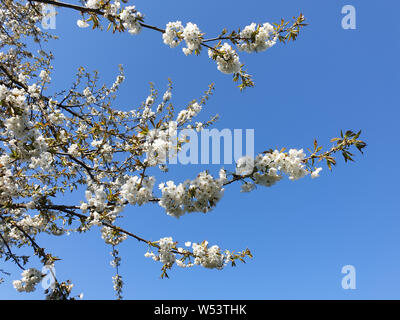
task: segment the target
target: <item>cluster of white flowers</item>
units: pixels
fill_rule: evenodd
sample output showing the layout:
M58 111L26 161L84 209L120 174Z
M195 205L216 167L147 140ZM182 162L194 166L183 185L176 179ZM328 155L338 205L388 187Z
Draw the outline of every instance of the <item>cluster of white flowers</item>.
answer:
M17 225L22 228L25 232L29 234L36 233L35 230L44 230L48 225L48 220L42 215L37 215L33 216L33 217L29 215L25 215L24 218L19 221L18 221ZM32 201L31 203L28 203L31 205Z
M28 92L31 97L36 98L40 98L41 87L35 83L29 86L28 87Z
M254 169L254 158L246 155L238 159L236 163L236 174L239 175L244 176L253 173Z
M171 90L167 90L167 92L166 90L163 96L163 102L167 102L167 101L171 100L172 96L172 94Z
M91 104L96 102L96 98L93 95L89 87L86 87L83 92L84 95L86 99L87 104Z
M102 186L101 188L96 189L94 193L94 194L89 190L85 190L85 196L87 201L86 208L89 206L93 208L98 212L102 212L106 207L107 195ZM82 204L81 207L83 209L86 207Z
M65 116L62 112L61 114L61 110L57 109L58 110L55 110L49 114L49 120L50 120L52 124L60 125L64 123L66 120Z
M193 253L195 257L194 264L203 266L203 267L212 269L214 268L219 269L223 269L225 265L227 260L229 259L229 255L226 256L222 254L220 249L216 244L208 248L208 242L204 241L206 242L200 243L202 244L192 243Z
M8 169L0 168L0 201L4 203L8 200L14 197L17 197L19 193L19 187L15 180L15 179L14 175L10 169ZM2 160L5 159L3 155ZM4 163L3 161L0 162Z
M117 76L115 81L112 85L109 91L110 92L116 92L119 87L124 80L125 80L125 76L122 74L121 74Z
M45 82L50 83L51 80L49 72L45 70L42 70L39 75L40 78Z
M145 142L143 144L143 148L146 153L145 163L149 166L155 166L166 162L168 157L172 158L176 154L177 148L176 144L177 130L177 123L174 121L170 121L165 127L158 129L152 129L147 133Z
M27 126L27 118L23 116L13 116L15 117L11 117L6 120L5 125L6 128L9 132L14 134L16 138L22 138L26 133L29 130Z
M113 285L114 291L119 292L121 292L122 291L123 283L122 277L118 274L116 274L116 275L112 277L113 281Z
M245 51L250 53L255 52L259 52L264 51L271 47L275 45L278 37L275 31L273 26L269 23L264 23L262 26L255 23L252 23L244 28L240 33L240 38L243 39L238 45L239 50Z
M111 162L113 158L113 151L112 147L109 143L105 142L107 143L102 144L100 151L102 155L103 159L104 157L105 162Z
M184 30L184 28L180 20L175 22L169 22L166 26L165 32L162 35L163 40L166 45L168 45L172 48L174 48L179 45L182 40L181 36Z
M141 19L142 21L143 15L135 9L135 6L126 6L120 15L120 18L122 22L124 27L127 29L130 34L134 35L138 34L141 30L142 28L140 23Z
M160 261L164 264L168 265L170 267L174 264L176 259L175 260L176 256L173 252L170 251L174 249L174 245L173 241L171 237L167 237L159 240L159 251L157 255L153 252L146 252L144 256L148 258L152 258L155 261Z
M121 233L117 232L112 228L105 226L101 229L101 233L102 239L106 242L104 243L110 244L115 246L127 239L127 235L125 233Z
M41 134L39 130L34 127L34 123L30 119L30 115L34 107L26 103L26 95L24 90L15 88L9 91L5 86L0 85L0 100L19 109L19 112L12 116L5 119L4 124L6 131L4 135L12 137L12 139L8 141L9 149L17 149L21 159L30 160L30 164L29 167L33 169L39 167L40 167L44 170L51 170L51 165L53 161L52 155L47 151L48 147L46 140ZM40 86L32 85L30 94L37 95L37 91L38 89L40 94ZM62 117L59 113L58 117Z
M189 55L193 53L195 51L200 51L201 49L201 44L203 39L202 37L203 35L197 25L190 22L188 22L182 33L182 36L186 43L186 48L182 49L185 55Z
M182 50L186 56L194 52L199 54L203 40L204 35L196 24L188 22L184 28L181 21L175 21L173 22L168 22L162 35L163 42L171 48L176 48L184 39L187 45ZM264 51L276 44L278 35L274 28L270 23L267 22L261 25L253 23L245 27L238 35L239 41L235 42L239 50L249 52L259 52ZM135 6L127 6L118 14L121 9L121 5L119 0L115 0L113 4L110 3L105 10L104 16L108 16L119 17L124 27L132 34L138 34L142 28L141 23L143 20L143 15L135 9ZM224 74L240 73L241 65L237 52L228 43L224 43L220 49L209 49L208 53L210 58L217 61L218 69ZM88 0L85 6L96 9L100 7L100 0ZM89 26L88 22L78 19L77 23L79 27L84 28Z
M99 9L101 6L101 0L88 0L85 5L88 8L95 9Z
M221 48L218 49L218 51L211 49L208 50L208 54L211 59L216 60L218 70L225 74L240 73L241 65L238 54L232 48L228 43L224 43Z
M237 162L237 173L241 175L250 175L255 183L246 182L242 185L241 192L247 192L252 191L255 187L256 184L270 187L283 178L282 174L286 174L292 180L300 179L309 174L304 163L306 156L302 148L301 150L294 149L290 149L288 153L286 153L275 150L271 153L267 153L258 155L255 160L251 161L248 157L242 157ZM314 178L318 177L322 168L318 168L310 174L313 179Z
M145 102L144 103L144 107L142 112L134 110L131 112L138 118L140 118L139 122L141 123L139 124L144 124L148 121L153 119L154 120L156 116L156 113L151 109L155 101L155 98L152 96L154 95L151 95L147 97Z
M122 185L120 193L122 199L127 200L130 204L134 205L136 204L141 205L147 202L153 198L153 189L155 181L155 177L147 177L143 179L137 176L130 177L126 176L125 178L127 179L126 183Z
M178 124L182 124L186 122L191 121L194 117L198 115L198 113L202 110L202 106L196 102L194 102L186 109L180 111L178 115L176 120Z
M171 268L175 262L177 266L184 268L189 268L196 265L203 266L204 268L221 270L226 266L231 257L230 251L221 252L221 249L216 245L208 247L208 242L204 240L201 244L188 242L184 243L188 247L192 246L192 252L182 248L176 248L176 244L171 237L167 237L161 239L157 242L159 246L158 253L150 252L145 252L145 257L151 258L155 261L159 261ZM193 262L189 261L185 263L185 258L177 259L177 254L193 256L194 260Z
M51 153L47 152L42 152L44 153L41 153L37 156L32 156L31 160L31 164L30 162L29 167L33 169L40 168L44 171L53 171L52 165L53 161L53 157Z
M160 245L159 254L159 260L164 264L172 265L175 261L175 254L171 252L174 246L173 240L171 237L167 237L159 240L159 247Z
M0 101L3 100L7 97L8 93L8 88L4 85L0 85Z
M273 169L280 171L288 175L290 180L296 180L301 178L308 174L303 161L305 159L306 155L302 149L299 150L295 149L290 149L288 154L283 153L276 150L272 153L267 153L264 155L260 155L256 158L255 165L259 170L264 171L266 168Z
M202 212L206 213L212 209L222 197L224 192L223 186L226 181L226 172L222 169L219 174L219 178L215 179L209 174L206 172L201 172L195 180L188 180L176 186L174 182L170 181L160 184L159 187L162 192L162 196L158 204L165 209L167 214L178 218L187 212Z
M68 153L71 155L76 157L80 155L78 144L72 144L68 149Z
M15 289L19 292L31 292L35 291L36 287L37 284L41 281L43 276L41 272L38 270L34 268L29 268L31 269L24 270L21 274L22 277L21 280L17 280L13 281L13 285Z
M106 17L109 16L116 16L118 11L121 7L121 4L119 0L114 0L114 3L109 2L109 5L105 10L104 16Z
M121 261L122 259L119 255L119 251L117 249L113 248L113 249L110 253L110 254L113 258L114 259L110 261L110 265L114 268L116 268L120 266L121 265Z

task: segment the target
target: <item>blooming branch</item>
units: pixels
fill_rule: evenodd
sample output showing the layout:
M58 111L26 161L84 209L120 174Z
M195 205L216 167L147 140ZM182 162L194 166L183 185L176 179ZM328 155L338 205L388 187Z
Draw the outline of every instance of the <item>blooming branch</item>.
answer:
M233 79L236 83L240 78L241 82L238 86L241 90L255 85L250 76L244 69L244 65L240 63L238 55L228 43L221 44L221 40L227 40L241 51L245 51L249 53L265 51L275 45L278 40L283 43L296 40L302 27L306 26L304 14L292 18L292 22L282 19L280 23L271 25L270 23L259 24L253 23L247 26L243 30L239 29L228 34L225 28L218 37L204 39L204 35L196 24L189 22L184 27L180 21L166 23L165 29L144 23L144 15L133 6L122 7L120 0L116 0L112 3L107 0L88 0L84 6L80 6L53 0L31 0L33 2L53 5L79 11L83 16L88 15L89 17L77 21L77 25L82 28L87 28L91 22L93 29L102 28L99 18L104 17L109 21L107 30L112 29L112 33L128 31L132 35L139 34L143 28L153 30L162 33L163 42L172 48L176 47L184 40L187 46L182 49L185 55L195 54L199 55L203 46L209 50L209 57L217 62L218 70L226 74L233 74ZM214 47L207 44L211 42L218 42Z

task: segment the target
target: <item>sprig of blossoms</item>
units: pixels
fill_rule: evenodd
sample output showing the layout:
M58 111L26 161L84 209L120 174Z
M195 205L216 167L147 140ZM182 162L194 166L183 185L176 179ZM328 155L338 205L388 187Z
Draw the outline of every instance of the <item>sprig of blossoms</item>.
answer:
M175 264L179 267L184 268L190 268L196 266L201 266L208 269L214 269L221 270L226 267L229 263L233 266L236 265L235 260L239 260L243 262L245 257L253 258L250 250L246 249L247 250L234 254L228 250L222 251L218 245L209 246L208 240L200 243L185 242L185 246L191 248L191 252L188 248L177 247L177 242L173 241L172 237L166 237L149 244L153 247L157 249L157 253L150 251L146 252L144 256L160 262L163 264L161 277L168 277L167 270L172 268Z
M252 23L244 28L240 33L240 41L238 45L239 50L248 52L248 53L265 51L275 45L278 39L278 35L275 30L273 26L269 23L265 23L262 25L257 25L256 23Z
M217 51L221 40L228 40L241 51L245 51L249 53L265 51L275 45L277 41L286 42L292 40L296 40L301 27L306 26L304 17L301 13L298 18L294 20L292 25L282 19L280 24L273 25L267 22L261 24L251 23L242 30L232 31L228 36L225 28L218 37L204 40L203 35L196 23L188 22L184 28L181 21L168 22L164 30L154 26L148 25L143 23L143 15L135 9L135 5L122 8L119 0L104 2L100 0L88 0L85 7L96 10L88 13L92 16L86 20L78 20L77 25L82 28L89 27L88 21L93 20L93 28L100 27L99 21L96 15L101 14L110 21L108 29L112 28L113 32L117 31L121 32L127 29L132 34L138 34L142 28L147 28L155 30L162 33L163 42L171 48L176 48L184 39L187 45L182 49L185 55L189 55L193 53L200 54L202 45L212 50ZM240 90L254 85L250 75L240 70L242 66L239 61L237 53L226 43L220 54L213 54L209 52L209 56L216 60L220 71L227 74L235 74L234 82L242 81L239 86ZM218 40L218 44L212 48L206 43Z
M228 43L224 43L220 48L216 49L209 48L208 53L209 57L217 62L217 66L218 70L225 74L240 73L241 69L241 65L238 54L232 48Z
M43 274L38 270L34 268L29 268L31 269L24 270L21 274L22 277L21 280L17 280L13 281L13 285L15 289L19 292L32 292L36 290L36 285L42 280L43 276Z
M203 33L202 33L197 25L190 22L188 22L182 33L182 36L186 43L186 47L182 49L185 55L189 55L193 53L198 54L200 53L202 40L203 40Z
M119 273L119 269L121 262L121 258L119 255L119 251L113 246L113 248L111 252L113 259L110 263L112 267L116 269L116 275L112 277L113 283L113 288L116 294L117 299L120 300L124 297L122 297L122 292L124 281L123 283L122 277Z
M166 26L165 32L162 35L163 40L165 44L171 46L169 47L174 48L178 46L183 39L182 35L185 29L182 24L180 20L175 22L169 22Z
M119 244L127 239L127 235L123 233L119 232L112 228L107 226L104 226L101 230L101 236L105 243L115 246Z
M283 152L278 150L270 151L258 155L254 161L248 157L243 157L237 160L237 175L251 178L252 182L245 181L241 189L242 192L249 192L255 189L255 185L260 185L268 187L272 186L283 178L282 174L286 174L290 180L297 180L309 174L310 172L307 168L305 163L306 155L302 149L290 149L288 153ZM317 168L311 172L311 178L317 178L322 168Z
M87 0L86 4L85 5L87 8L98 9L101 7L102 0Z
M167 214L178 218L187 212L201 212L208 213L218 202L222 198L224 191L223 185L227 180L225 170L220 170L219 178L215 179L206 171L200 173L196 179L186 181L177 185L172 181L160 184L159 187L162 192L162 196L158 204L165 209Z
M126 183L122 185L120 194L121 194L122 199L127 200L130 204L134 205L136 204L141 205L147 202L153 198L153 189L155 181L155 177L147 177L143 179L137 176L127 177Z
M119 16L125 28L128 29L128 32L133 35L139 34L142 28L140 22L143 21L143 17L142 13L137 11L134 6L128 6L123 9L123 10Z

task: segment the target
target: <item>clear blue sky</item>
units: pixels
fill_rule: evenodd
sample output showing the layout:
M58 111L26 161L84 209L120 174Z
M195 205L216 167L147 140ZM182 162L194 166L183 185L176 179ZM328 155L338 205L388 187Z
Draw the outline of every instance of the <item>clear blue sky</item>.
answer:
M239 194L239 184L226 189L225 196L215 210L206 215L198 213L187 215L178 220L168 216L158 206L128 207L121 226L148 239L156 240L165 236L172 236L179 241L201 241L205 239L224 248L253 250L254 258L246 264L220 271L197 268L191 270L175 268L170 272L170 279L159 279L161 265L143 257L147 247L130 239L119 246L122 257L121 274L125 282L124 295L125 299L400 299L400 212L398 183L400 174L395 162L399 157L399 66L398 15L400 4L395 1L320 1L314 0L250 1L187 1L137 0L133 3L145 14L147 23L163 27L169 21L194 22L210 36L216 35L225 27L232 29L245 26L252 22L277 22L282 17L288 18L303 12L309 24L294 44L278 45L264 53L248 55L242 52L241 58L257 85L241 93L233 84L230 76L221 74L205 52L199 57L185 57L180 48L172 49L163 44L159 33L144 29L139 36L121 35L78 28L75 23L79 15L66 9L59 9L56 32L61 38L48 44L55 55L54 89L70 85L78 67L83 64L90 70L98 69L104 82L110 83L117 73L118 64L124 64L127 80L121 87L118 108L134 108L147 97L149 81L162 91L169 76L174 82L173 101L178 106L200 96L210 82L215 82L216 91L200 118L218 112L221 117L215 128L255 128L255 152L272 147L310 147L315 137L328 149L329 139L336 136L341 129L363 130L363 138L369 143L365 155L356 157L356 163L344 164L341 160L332 174L326 168L317 181L306 178L296 182L286 180L271 188L260 188L249 194ZM93 230L90 234L65 236L49 241L47 237L39 237L37 241L63 260L55 265L59 279L71 279L75 285L74 294L83 292L86 299L113 299L111 256L98 231ZM41 288L32 294L19 294L12 288L10 279L19 279L19 272L10 262L1 267L13 273L0 288L0 299L43 298ZM348 4L354 5L357 11L357 30L345 30L341 28L342 7ZM341 285L341 267L349 264L356 267L356 290L342 290ZM179 181L204 169L201 165L172 169L169 176ZM66 200L76 204L81 198L74 196ZM210 166L214 174L220 166ZM40 267L34 258L32 266Z

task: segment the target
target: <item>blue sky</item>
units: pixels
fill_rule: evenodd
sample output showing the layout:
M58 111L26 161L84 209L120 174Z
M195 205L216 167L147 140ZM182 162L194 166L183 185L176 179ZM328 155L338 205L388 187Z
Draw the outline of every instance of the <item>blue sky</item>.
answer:
M159 206L127 207L120 225L152 241L168 235L181 242L207 240L212 244L231 249L251 249L255 257L246 264L220 271L213 270L173 268L169 279L160 279L160 264L144 258L147 247L133 240L128 240L119 246L122 258L121 274L125 282L124 295L125 299L400 299L400 214L398 182L400 175L395 163L400 155L398 146L399 96L399 50L397 14L400 4L394 1L318 1L314 0L250 1L151 1L137 0L133 3L145 14L147 23L163 27L169 21L194 22L209 36L217 35L225 27L231 30L256 22L274 22L303 13L309 24L294 43L276 46L266 52L252 55L242 53L241 58L257 84L241 93L231 81L231 77L220 73L204 51L200 57L184 56L180 48L172 49L163 44L159 33L147 29L137 36L80 29L75 25L79 14L60 8L55 32L61 38L48 44L55 57L54 90L70 85L78 67L83 64L89 70L99 70L102 81L111 84L118 71L118 64L123 64L127 79L121 87L117 108L134 108L147 97L150 81L161 91L166 88L168 76L174 82L173 101L177 107L201 95L213 81L217 89L199 119L218 112L221 117L215 128L255 128L255 151L260 152L271 147L310 148L315 137L326 148L330 147L330 138L337 136L341 129L363 130L362 138L369 144L364 156L356 155L356 163L346 164L341 160L332 173L325 168L318 180L306 178L295 182L286 180L270 188L260 188L249 194L239 193L239 185L229 186L216 209L206 215L197 212L178 219L167 216ZM39 243L63 260L56 265L57 278L73 280L75 294L84 293L86 299L113 299L111 256L98 231L94 229L90 234L65 236L50 240L45 236L38 238ZM11 279L19 279L19 272L10 262L1 267L12 273L0 287L0 299L30 299L43 297L40 287L33 294L19 294L12 288ZM349 4L356 8L357 30L343 30L341 8ZM179 181L194 177L204 166L172 167L169 176ZM356 268L356 290L342 290L342 267L350 264ZM84 197L75 195L61 201L76 203ZM220 166L210 165L209 169L215 174ZM39 263L33 259L33 267L40 267ZM166 179L158 175L158 181Z

